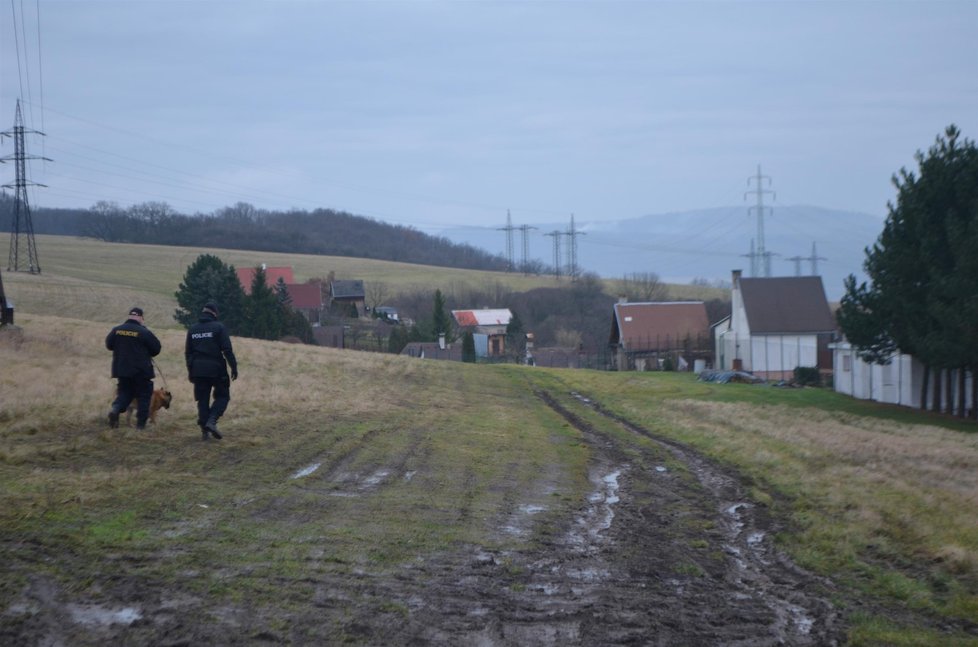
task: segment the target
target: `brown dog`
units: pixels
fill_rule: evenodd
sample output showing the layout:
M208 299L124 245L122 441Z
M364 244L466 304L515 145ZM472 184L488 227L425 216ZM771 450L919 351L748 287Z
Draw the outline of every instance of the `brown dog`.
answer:
M169 409L172 399L172 395L168 390L162 389L155 389L152 394L149 413L149 421L155 424L157 412L162 408ZM137 408L137 400L133 399L126 411L126 418L127 424L131 425L131 419Z

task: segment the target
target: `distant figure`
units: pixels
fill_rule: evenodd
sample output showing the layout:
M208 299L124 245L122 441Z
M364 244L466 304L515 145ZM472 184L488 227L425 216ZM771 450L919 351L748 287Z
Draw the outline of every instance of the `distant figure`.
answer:
M207 303L203 308L198 321L187 330L185 354L189 380L194 384L194 395L198 410L198 423L205 441L211 436L216 439L222 439L217 427L218 420L225 412L230 400L230 381L238 378L237 364L227 329L218 319L218 307L213 303ZM229 364L231 369L230 380L227 369Z
M123 323L113 328L106 338L105 345L113 353L112 370L111 376L118 380L117 395L108 415L108 421L111 428L118 428L119 414L125 410L135 398L137 402L137 429L144 430L148 419L155 375L152 360L161 350L161 342L143 323L143 310L139 307L134 307L129 310L128 319Z

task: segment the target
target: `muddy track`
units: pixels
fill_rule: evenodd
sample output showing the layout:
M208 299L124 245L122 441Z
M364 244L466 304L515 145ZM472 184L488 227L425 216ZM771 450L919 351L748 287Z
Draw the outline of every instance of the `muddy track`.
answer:
M593 455L588 470L592 491L572 519L566 519L536 550L496 553L477 548L472 553L418 566L408 581L424 580L428 586L411 594L393 581L370 585L372 595L405 601L409 609L407 621L394 632L385 632L365 618L359 620L366 640L407 644L548 645L834 645L845 640L838 614L826 599L832 584L798 569L771 544L772 522L764 509L750 502L736 476L686 447L654 437L650 432L612 415L580 395L577 400L633 433L655 442L654 450L625 446L582 420L547 393L537 395L581 432Z
M591 490L570 515L564 506L532 504L550 489L554 475L541 473L535 492L513 497L489 521L503 544L524 547L505 551L474 545L377 571L364 568L329 569L311 560L301 579L282 579L280 604L272 607L203 599L179 587L120 574L101 581L101 603L80 599L38 574L0 625L0 643L59 645L147 644L178 645L213 644L520 645L833 645L845 639L839 615L826 600L832 584L799 570L771 544L776 527L764 508L750 502L738 477L686 447L661 439L579 395L555 397L542 391L537 396L578 430L589 449L588 476ZM369 492L410 478L425 458L419 432L388 464L352 471L360 444L321 458L290 475L293 480L318 471L334 486L323 500L326 507L339 495ZM310 514L279 495L249 513L281 519ZM586 407L604 417L595 427L573 411Z

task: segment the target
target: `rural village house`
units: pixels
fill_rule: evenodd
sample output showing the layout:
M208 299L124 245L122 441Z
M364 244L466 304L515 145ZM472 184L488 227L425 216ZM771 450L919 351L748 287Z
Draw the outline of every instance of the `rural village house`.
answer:
M642 302L630 303L621 301L614 305L609 344L614 354L613 359L617 370L658 370L665 359L670 358L680 370L693 367L698 361L705 365L712 353L709 323L704 301L680 302Z
M355 311L357 317L363 317L366 312L364 284L362 280L334 280L330 282L330 307L334 308L338 306L348 305L351 317Z
M732 314L714 325L716 368L723 370L743 370L768 379L792 379L795 367L816 367L824 373L832 370L832 355L829 345L836 336L837 327L826 298L821 277L815 276L761 278L742 278L740 270L734 270L731 300Z
M506 350L505 345L506 330L512 318L512 314L509 309L481 309L479 310L452 310L451 313L458 327L461 332L472 332L475 343L476 357L493 358L504 356Z

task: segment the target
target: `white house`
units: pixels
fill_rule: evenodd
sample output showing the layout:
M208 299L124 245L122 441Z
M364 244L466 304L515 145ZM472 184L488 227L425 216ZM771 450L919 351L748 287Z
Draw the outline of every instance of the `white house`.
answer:
M743 278L740 270L735 270L732 277L731 316L713 325L717 369L725 370L743 370L768 379L791 379L796 367L815 367L827 373L832 369L832 357L829 345L836 337L836 324L828 304L821 279L819 276Z

